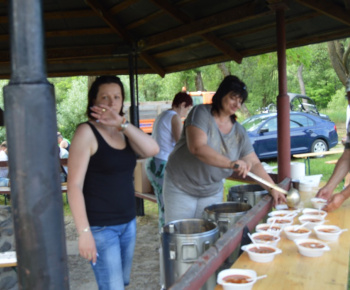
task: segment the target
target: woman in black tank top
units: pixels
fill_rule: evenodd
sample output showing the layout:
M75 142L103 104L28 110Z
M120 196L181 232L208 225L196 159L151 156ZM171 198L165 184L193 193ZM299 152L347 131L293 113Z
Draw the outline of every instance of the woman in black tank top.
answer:
M90 261L100 290L105 289L122 289L129 284L129 279L136 236L136 215L133 182L133 173L136 162L136 157L144 158L154 156L159 150L157 143L148 135L138 128L126 122L123 116L124 88L119 78L114 76L101 76L96 79L89 91L87 113L89 121L79 125L72 140L68 164L68 194L69 202L79 236L79 251L81 256Z

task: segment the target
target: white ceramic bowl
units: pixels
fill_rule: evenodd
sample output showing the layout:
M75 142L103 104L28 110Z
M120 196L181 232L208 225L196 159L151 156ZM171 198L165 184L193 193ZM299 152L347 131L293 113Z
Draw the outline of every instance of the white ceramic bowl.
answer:
M227 269L219 272L217 279L217 283L221 285L222 285L223 289L226 290L247 290L252 289L254 283L256 282L257 274L255 271L246 269ZM229 277L234 278L241 277L243 276L248 277L252 279L253 280L247 283L230 283L225 281L225 277L227 280Z
M282 227L280 225L276 224L274 224L271 228L271 224L263 223L262 224L258 224L255 229L255 231L259 233L266 232L271 233L275 235L280 235L281 231L282 231Z
M312 215L308 215L304 214L306 215L302 215L298 218L301 224L308 222L309 223L305 225L305 227L311 230L316 226L318 225L322 225L325 221L324 218L317 216Z
M318 209L322 209L326 204L327 206L327 200L320 198L314 197L316 198L311 198L311 202L312 202L314 208Z
M293 224L294 220L294 218L290 218L276 217L271 217L267 219L267 223L270 224L274 221L272 220L277 220L274 223L275 226L277 224L280 225L282 229L286 226L291 225Z
M253 244L245 245L241 247L242 250L247 252L250 259L253 261L261 263L265 263L270 262L274 259L275 255L282 253L282 251L276 247L274 246L263 244L259 243L261 244ZM269 252L265 253L255 252L256 251L265 251L267 250ZM259 249L256 249L258 245Z
M315 239L296 239L294 241L298 248L299 253L304 256L311 257L317 257L322 256L325 251L329 251L330 250L329 246L325 243L319 240Z
M275 246L277 246L278 242L280 241L280 237L271 233L267 232L262 232L260 233L256 233L252 234L252 237L255 242L258 243Z
M318 216L325 218L327 216L327 212L322 210L320 210L313 208L306 208L304 209L303 209L302 213L304 214Z
M300 228L297 233L292 231L301 226L299 225L290 225L292 226L287 226L283 229L288 239L291 240L303 238L308 238L311 233L311 230L305 227Z
M344 231L337 226L333 225L321 225L313 227L318 239L329 241L334 241L338 240L339 236Z
M274 211L273 211L269 213L268 214L269 217L281 217L279 218L286 217L293 218L299 214L295 211L283 210L276 210Z

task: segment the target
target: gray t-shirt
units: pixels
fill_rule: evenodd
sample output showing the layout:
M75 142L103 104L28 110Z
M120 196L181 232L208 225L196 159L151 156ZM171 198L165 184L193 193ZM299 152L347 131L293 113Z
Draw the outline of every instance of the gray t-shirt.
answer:
M189 152L186 140L186 132L185 128L190 125L194 126L204 131L208 137L208 145L216 151L223 155L227 156L231 160L238 160L252 152L254 150L247 134L243 126L236 122L233 126L231 131L227 134L222 134L219 129L211 113L211 105L197 105L191 111L185 121L184 128L180 139L177 143L172 153L170 154L166 168L167 175L174 183L180 189L189 194L196 196L210 196L220 191L223 186L222 180L232 175L233 170L211 166L201 161L194 155Z

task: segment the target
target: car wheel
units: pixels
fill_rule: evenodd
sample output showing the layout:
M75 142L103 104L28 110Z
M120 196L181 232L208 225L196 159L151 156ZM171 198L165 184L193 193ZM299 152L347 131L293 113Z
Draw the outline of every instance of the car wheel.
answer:
M320 139L318 139L314 141L311 147L311 151L312 153L328 151L328 147L326 142ZM316 156L319 157L323 157L323 155L319 155L321 156Z

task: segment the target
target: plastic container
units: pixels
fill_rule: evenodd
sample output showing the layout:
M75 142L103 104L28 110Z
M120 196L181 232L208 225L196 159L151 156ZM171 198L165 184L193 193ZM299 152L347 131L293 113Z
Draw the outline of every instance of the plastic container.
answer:
M226 290L251 290L254 284L257 280L257 274L255 271L247 269L227 269L220 272L219 273L217 279L217 283L221 285L222 285L223 289ZM236 283L228 283L224 281L224 279L235 275L251 277L252 281L248 283L240 283L242 284Z
M282 250L278 249L277 247L260 243L258 244L253 244L245 245L241 247L242 250L247 252L250 259L253 261L261 263L265 263L273 261L274 257L278 254L282 253ZM265 253L253 252L256 250L264 251L267 250L272 252ZM257 249L257 245L259 248L261 249Z
M276 247L281 238L280 238L278 234L275 235L271 233L266 232L262 232L260 233L256 233L252 234L252 237L255 242L255 243L259 243L269 245L275 246Z
M340 229L338 226L332 225L320 225L314 227L314 230L318 238L322 240L331 241L337 241L340 235L344 230Z
M314 197L316 198L311 198L311 200L313 207L317 209L321 209L325 206L327 205L327 200L320 198Z
M305 226L307 228L311 230L316 226L318 225L322 225L325 221L324 218L317 216L312 215L308 215L304 214L306 215L302 215L298 218L301 224L308 222Z
M274 234L275 235L280 235L281 231L282 231L282 227L280 225L276 224L274 224L271 228L271 224L263 223L262 224L258 224L255 229L257 231L255 232L261 233L265 232Z
M311 230L305 227L301 227L300 229L300 225L290 225L292 226L287 226L283 229L286 235L289 240L302 239L310 238L309 237L311 233ZM299 227L298 232L292 232L296 230L297 227L298 229Z
M301 180L300 178L299 187L299 191L313 191L313 190L317 191L319 186L320 181L323 175L321 174L317 175L304 176Z
M293 241L296 243L299 253L304 256L311 257L318 257L322 256L325 251L329 251L330 250L329 246L325 243L319 240L315 239L297 239ZM307 245L309 246L304 246Z
M326 211L310 208L306 208L304 209L303 209L302 213L306 215L310 215L317 216L324 218L327 216L327 212Z
M280 217L280 218L284 217L293 218L297 216L298 214L298 212L297 211L281 210L274 210L276 211L269 212L268 215L270 217Z
M291 169L291 176L292 180L302 180L305 176L305 163L297 162L292 162L290 163Z
M267 223L270 224L272 224L275 219L274 225L275 224L276 224L280 225L282 229L286 226L292 225L294 221L294 218L290 218L276 217L271 217L267 219Z

